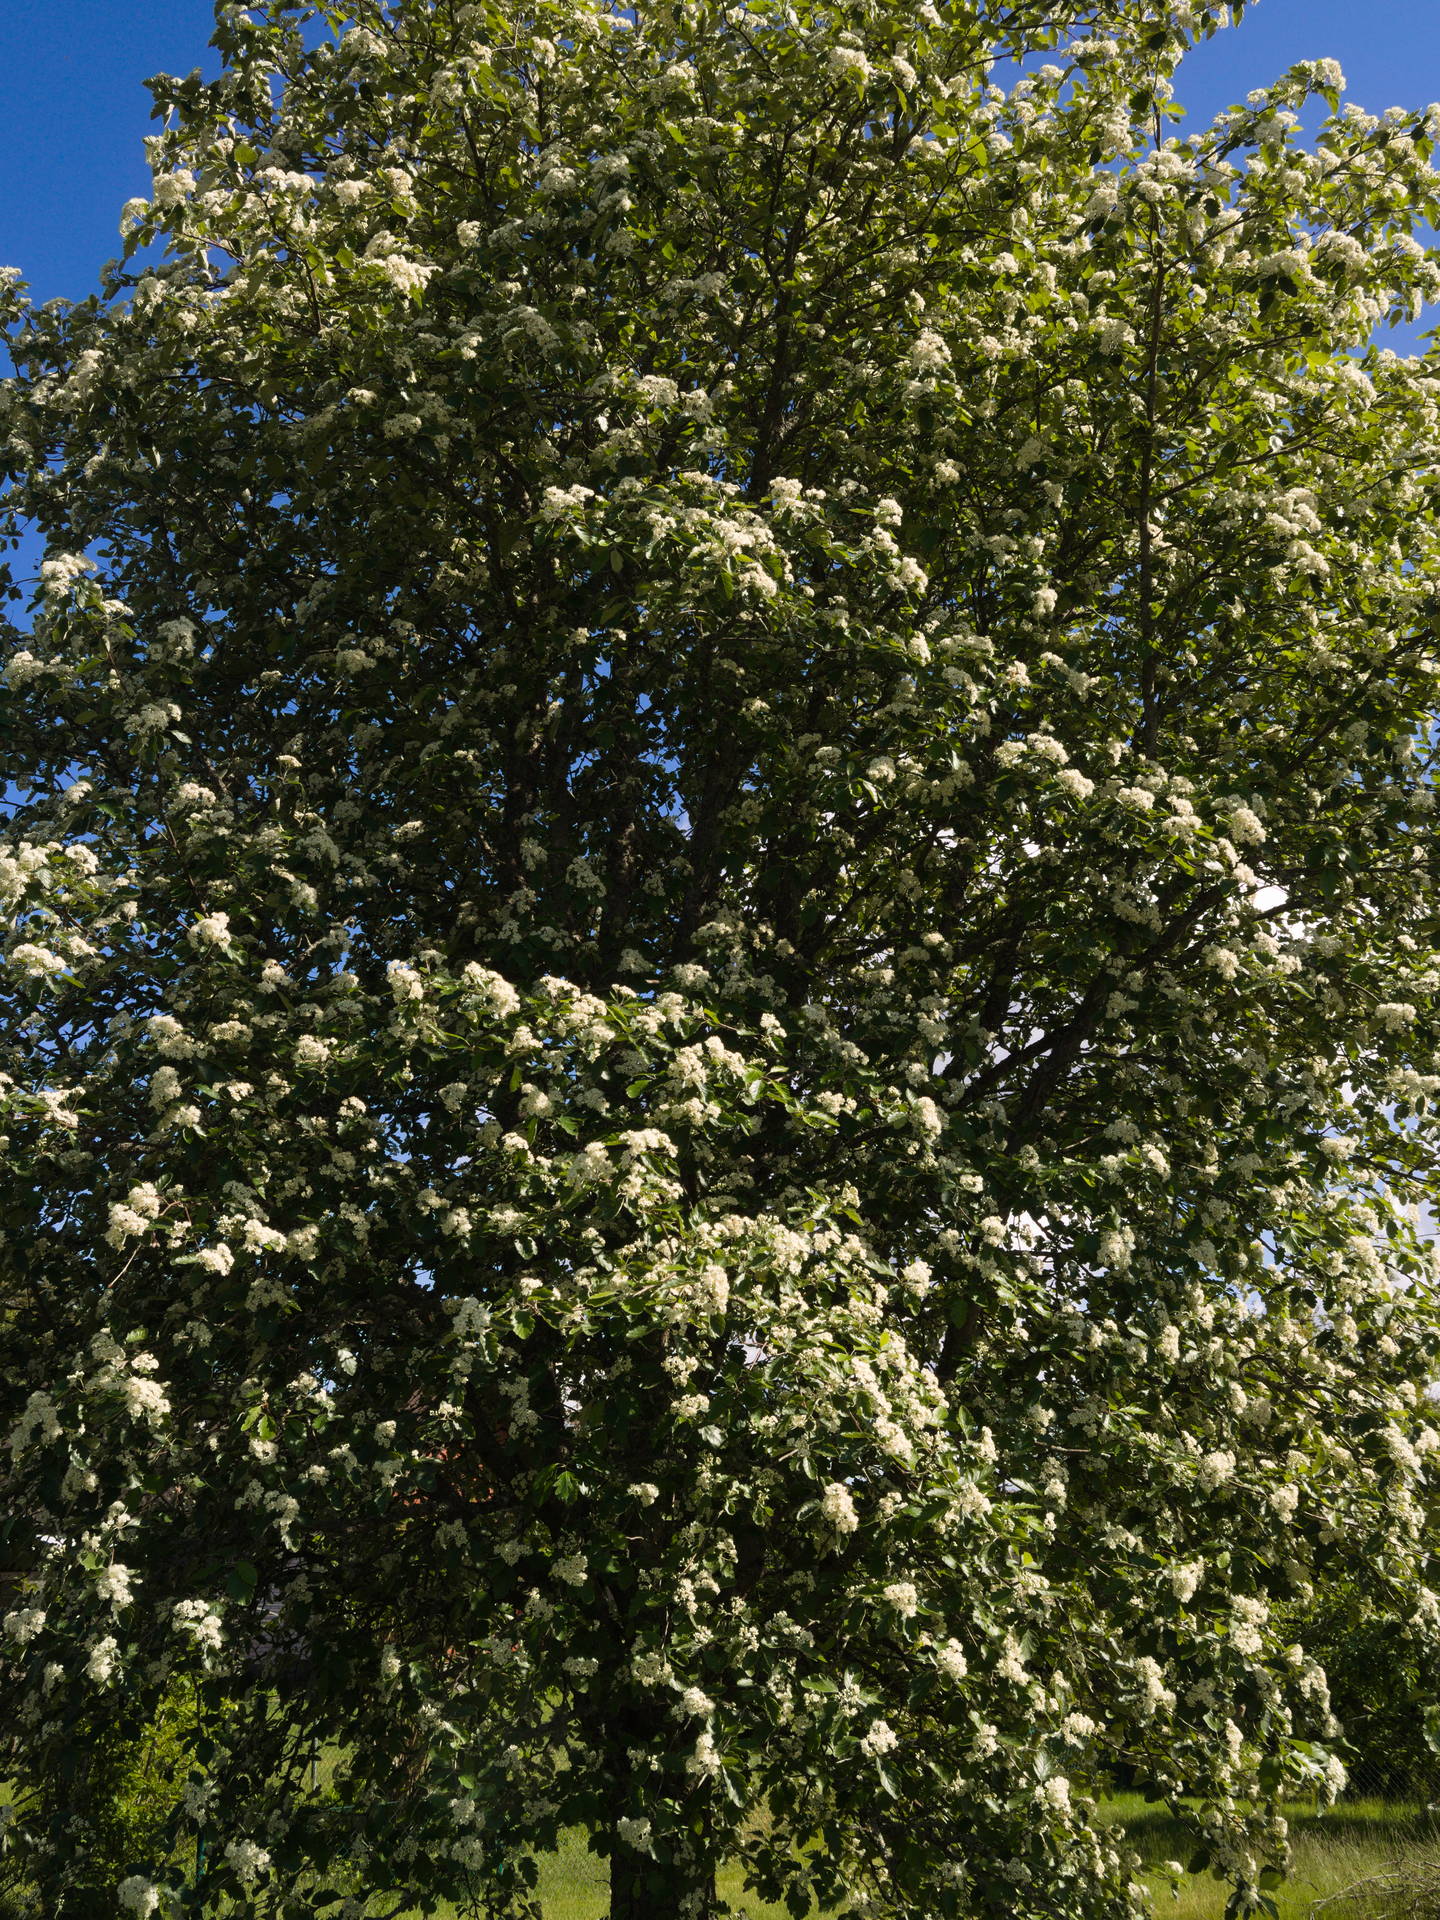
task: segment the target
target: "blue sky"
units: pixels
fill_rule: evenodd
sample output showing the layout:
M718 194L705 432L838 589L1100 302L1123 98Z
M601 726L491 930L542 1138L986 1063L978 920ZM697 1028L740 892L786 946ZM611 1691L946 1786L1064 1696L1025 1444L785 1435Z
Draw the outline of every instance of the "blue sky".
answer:
M99 266L118 251L117 217L125 200L149 184L140 140L151 127L144 77L161 70L182 73L214 62L206 47L213 19L210 0L0 0L0 120L6 134L0 158L0 263L20 267L38 299L81 296L93 286ZM1373 111L1392 104L1422 106L1440 97L1440 0L1258 0L1240 26L1198 50L1182 70L1178 96L1191 107L1190 128L1301 58L1328 56L1341 60L1354 98Z

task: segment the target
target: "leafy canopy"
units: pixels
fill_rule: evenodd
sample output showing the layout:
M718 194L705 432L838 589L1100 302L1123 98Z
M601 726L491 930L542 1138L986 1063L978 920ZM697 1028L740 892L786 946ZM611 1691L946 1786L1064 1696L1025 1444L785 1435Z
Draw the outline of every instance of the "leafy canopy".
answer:
M122 1912L534 1911L532 1853L578 1822L610 1856L616 1917L713 1912L715 1862L738 1857L760 1896L872 1915L1112 1918L1145 1908L1120 1839L1094 1821L1096 1784L1118 1766L1192 1815L1238 1913L1265 1907L1285 1851L1274 1795L1341 1779L1323 1669L1282 1630L1319 1584L1368 1581L1434 1651L1440 1616L1427 1576L1435 1268L1415 1218L1435 1153L1436 374L1371 337L1440 289L1413 227L1435 217L1434 118L1340 110L1334 63L1315 62L1186 138L1168 101L1176 59L1223 9L1107 0L601 5L267 4L218 11L219 79L158 80L153 197L126 208L127 254L92 301L31 311L11 286L6 513L46 541L30 614L6 632L0 1001L0 1381L7 1861L51 1915L114 1910L114 1870L80 1781L106 1718L195 1690L191 1778L166 1831L118 1886ZM1295 116L1318 93L1333 111L1308 147Z

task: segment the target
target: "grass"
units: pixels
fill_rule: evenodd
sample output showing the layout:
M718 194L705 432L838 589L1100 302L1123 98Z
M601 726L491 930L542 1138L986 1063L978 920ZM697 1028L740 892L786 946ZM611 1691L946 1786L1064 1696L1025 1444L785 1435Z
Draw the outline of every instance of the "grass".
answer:
M1316 1903L1400 1869L1432 1873L1440 1888L1440 1823L1416 1806L1354 1799L1318 1814L1310 1805L1287 1808L1293 1854L1291 1876L1275 1895L1281 1920L1307 1920ZM1161 1863L1194 1851L1179 1821L1135 1795L1119 1795L1106 1803L1102 1817L1122 1828L1146 1865L1157 1920L1222 1920L1229 1887L1207 1874L1185 1876L1175 1897ZM545 1920L605 1920L609 1876L604 1862L588 1852L582 1832L567 1833L558 1852L540 1857L540 1888ZM1336 1901L1317 1920L1412 1920L1422 1920L1421 1911L1393 1901L1384 1887L1366 1887L1352 1901ZM782 1920L786 1910L745 1895L739 1872L733 1869L721 1874L720 1890L752 1920ZM1423 1910L1423 1920L1440 1920L1440 1896Z
M545 1920L603 1920L608 1910L608 1868L605 1862L587 1851L584 1835L576 1830L566 1835L558 1852L540 1857L540 1889ZM722 1871L719 1880L720 1893L745 1912L749 1920L787 1920L786 1909L744 1894L741 1872L733 1868Z
M1355 1798L1318 1813L1309 1805L1286 1808L1292 1847L1291 1875L1275 1896L1281 1920L1307 1920L1320 1901L1331 1901L1316 1920L1440 1920L1440 1819L1416 1806ZM1140 1856L1153 1891L1155 1920L1222 1920L1229 1888L1209 1875L1186 1875L1174 1895L1162 1863L1190 1854L1185 1829L1164 1808L1146 1804L1138 1795L1118 1795L1105 1803L1101 1818L1121 1828ZM540 1890L545 1920L604 1920L608 1907L608 1867L588 1850L582 1830L566 1832L557 1851L539 1857ZM720 1892L751 1920L786 1920L785 1909L745 1894L739 1870L731 1867L720 1875ZM1398 1872L1418 1889L1413 1899L1397 1894L1385 1880ZM1353 1887L1357 1891L1352 1899L1335 1898Z
M1399 1873L1440 1876L1440 1823L1417 1806L1355 1798L1318 1813L1309 1804L1286 1808L1293 1857L1288 1879L1274 1894L1282 1920L1306 1920L1319 1901L1334 1900L1319 1920L1385 1920L1410 1910L1389 1900L1383 1887L1371 1887L1344 1902L1333 1898L1360 1883ZM1155 1920L1222 1920L1228 1888L1208 1874L1184 1876L1176 1898L1160 1868L1165 1860L1188 1857L1184 1829L1165 1809L1147 1805L1137 1796L1121 1796L1106 1804L1106 1817L1122 1828L1147 1865L1147 1877L1155 1891Z
M1321 1813L1306 1805L1287 1808L1293 1855L1290 1878L1275 1895L1282 1920L1306 1920L1317 1902L1399 1869L1430 1869L1440 1881L1440 1823L1417 1806L1351 1799ZM1186 1876L1175 1898L1161 1863L1191 1853L1183 1828L1163 1809L1146 1804L1139 1796L1121 1795L1106 1803L1104 1817L1122 1827L1148 1867L1156 1920L1222 1920L1229 1887L1207 1874ZM608 1877L604 1863L586 1851L583 1834L567 1835L560 1851L541 1860L541 1890L546 1920L604 1920ZM1409 1908L1390 1904L1383 1888L1374 1888L1327 1909L1321 1920L1409 1920ZM721 1875L721 1891L753 1920L780 1920L785 1910L745 1896L737 1871ZM1433 1913L1440 1920L1439 1900Z

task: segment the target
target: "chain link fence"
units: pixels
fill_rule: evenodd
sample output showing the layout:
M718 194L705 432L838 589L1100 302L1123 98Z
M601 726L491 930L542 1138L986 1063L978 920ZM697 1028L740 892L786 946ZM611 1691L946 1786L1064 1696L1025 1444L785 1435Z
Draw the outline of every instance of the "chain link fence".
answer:
M1338 1801L1328 1808L1315 1807L1315 1820L1291 1821L1292 1839L1298 1840L1299 1878L1316 1896L1296 1909L1307 1920L1440 1920L1440 1759L1418 1741L1388 1747L1382 1742L1353 1754L1347 1762L1348 1785Z
M1440 1821L1440 1756L1435 1756L1430 1766L1413 1762L1398 1764L1370 1754L1363 1754L1347 1762L1347 1784L1341 1803L1377 1800L1398 1811L1403 1807L1413 1808L1417 1817Z

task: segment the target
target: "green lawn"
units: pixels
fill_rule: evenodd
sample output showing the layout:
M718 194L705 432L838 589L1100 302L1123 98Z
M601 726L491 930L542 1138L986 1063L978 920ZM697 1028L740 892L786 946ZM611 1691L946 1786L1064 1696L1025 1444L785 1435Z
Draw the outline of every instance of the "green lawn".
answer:
M587 1851L583 1834L577 1831L568 1835L559 1852L541 1858L541 1891L546 1920L603 1920L608 1907L608 1869L605 1862ZM786 1909L743 1894L742 1875L732 1868L720 1875L720 1892L738 1906L743 1906L749 1920L786 1920Z
M1440 1824L1416 1807L1356 1798L1320 1813L1305 1805L1286 1808L1293 1854L1289 1880L1274 1895L1283 1920L1305 1920L1314 1905L1362 1882L1406 1868L1432 1866L1440 1872ZM1147 1805L1137 1796L1118 1796L1106 1805L1106 1816L1122 1826L1146 1863L1154 1866L1156 1920L1222 1920L1228 1888L1208 1875L1187 1876L1176 1899L1158 1869L1163 1861L1188 1854L1183 1829L1164 1809ZM1368 1889L1354 1900L1328 1906L1321 1920L1387 1920L1390 1914L1409 1916L1410 1908L1388 1905L1383 1889Z
M1440 1821L1416 1807L1352 1799L1320 1814L1305 1805L1287 1809L1294 1855L1290 1879L1275 1895L1282 1920L1307 1920L1316 1903L1400 1869L1429 1868L1440 1890ZM1189 1852L1183 1828L1164 1809L1147 1804L1137 1796L1120 1795L1105 1803L1102 1817L1122 1828L1150 1870L1156 1920L1222 1920L1228 1888L1208 1875L1187 1876L1176 1899L1160 1864ZM608 1873L605 1863L587 1849L583 1832L574 1830L566 1835L558 1852L540 1858L540 1884L545 1920L604 1920L608 1903ZM1317 1920L1440 1920L1440 1891L1425 1905L1394 1901L1383 1886L1366 1888L1352 1901L1334 1901ZM738 1869L721 1873L720 1891L752 1920L784 1920L785 1909L745 1895Z
M1294 1857L1291 1878L1276 1896L1282 1920L1305 1920L1315 1902L1406 1864L1433 1863L1440 1873L1440 1824L1425 1818L1418 1808L1355 1799L1319 1814L1302 1806L1288 1810ZM1123 1827L1147 1863L1153 1863L1156 1920L1222 1920L1228 1888L1208 1875L1187 1876L1176 1899L1159 1869L1161 1862L1189 1853L1183 1831L1164 1809L1146 1805L1138 1796L1119 1796L1106 1804L1105 1816ZM541 1887L546 1920L604 1920L607 1884L605 1864L586 1851L582 1834L574 1833L558 1853L542 1859ZM722 1874L721 1890L753 1920L780 1920L785 1909L744 1897L739 1873ZM1379 1920L1388 1912L1382 1894L1368 1892L1358 1900L1329 1908L1322 1920Z

